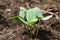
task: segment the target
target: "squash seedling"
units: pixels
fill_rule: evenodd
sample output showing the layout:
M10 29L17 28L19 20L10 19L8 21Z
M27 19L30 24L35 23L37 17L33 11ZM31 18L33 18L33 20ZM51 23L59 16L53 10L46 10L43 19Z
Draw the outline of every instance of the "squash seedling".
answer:
M42 21L49 20L51 18L52 18L53 15L50 15L46 17L43 17L43 15L40 9L37 7L30 9L28 9L28 10L23 7L20 7L20 11L19 16L14 16L13 19L14 22L20 22L24 23L27 27L26 28L26 32L27 30L30 36L35 35L37 36L38 34L38 29L39 31L38 25L35 29L34 26L35 25L37 21L44 20ZM29 26L28 27L28 25L29 25Z

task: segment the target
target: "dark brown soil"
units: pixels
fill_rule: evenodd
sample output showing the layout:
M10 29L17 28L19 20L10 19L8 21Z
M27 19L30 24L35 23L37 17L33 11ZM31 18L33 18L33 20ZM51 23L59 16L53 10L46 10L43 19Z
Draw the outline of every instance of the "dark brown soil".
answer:
M54 9L55 8L51 8L54 10L50 12L52 12L56 14L59 18L57 19L55 15L54 16L54 17L47 21L41 21L41 26L44 28L48 28L45 30L41 30L40 28L39 32L38 37L33 36L31 37L27 34L26 34L24 30L25 30L22 23L14 23L12 20L13 17L19 14L19 8L22 4L23 6L26 5L25 3L27 2L34 5L35 2L36 4L35 0L34 2L26 0L25 1L25 2L22 1L21 3L21 0L0 0L0 40L60 40L60 14L59 3L55 3L59 5L55 5L58 7L55 7L59 10L57 10L58 14L56 12ZM42 4L43 6L44 2L41 2L37 5L41 6L41 10L42 8ZM44 14L44 16L48 15L49 14ZM49 7L45 9L51 9ZM32 5L31 7L33 7ZM47 5L48 5L48 4L47 3ZM25 6L25 7L26 7L27 6Z

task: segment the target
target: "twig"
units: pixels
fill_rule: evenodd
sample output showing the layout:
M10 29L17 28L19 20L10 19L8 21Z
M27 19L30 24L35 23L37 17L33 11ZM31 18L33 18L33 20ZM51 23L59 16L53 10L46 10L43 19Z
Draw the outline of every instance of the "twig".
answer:
M55 16L58 21L59 19L58 15L57 15L54 13L43 10L41 10L43 13L44 14L48 13Z
M48 13L54 15L54 13L43 10L41 10L43 13L44 14Z

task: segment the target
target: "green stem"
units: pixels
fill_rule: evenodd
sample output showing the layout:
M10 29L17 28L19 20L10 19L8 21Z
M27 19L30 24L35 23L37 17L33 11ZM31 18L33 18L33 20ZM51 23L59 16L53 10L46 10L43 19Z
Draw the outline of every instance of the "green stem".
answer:
M38 34L38 30L37 28L35 32L37 33L35 34L37 38Z

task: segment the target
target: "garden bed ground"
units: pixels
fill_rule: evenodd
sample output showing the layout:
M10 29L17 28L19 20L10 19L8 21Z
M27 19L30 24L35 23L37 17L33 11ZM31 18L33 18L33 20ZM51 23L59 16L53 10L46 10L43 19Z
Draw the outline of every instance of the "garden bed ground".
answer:
M19 12L19 7L20 7L20 5L22 5L22 4L20 0L0 0L0 12L2 14L2 16L0 15L0 40L60 40L60 13L59 12L60 12L60 9L59 9L59 4L55 6L58 6L57 8L58 9L57 14L56 11L51 11L54 12L59 17L58 19L55 16L49 20L47 21L41 21L41 25L42 27L46 27L47 28L47 31L44 30L40 30L39 33L38 37L35 37L33 36L33 37L29 37L29 35L28 34L24 33L24 30L25 30L22 23L15 23L12 21L12 19L14 16L18 15ZM44 16L48 15L48 14L44 14ZM41 8L42 9L42 7ZM24 3L24 2L23 2ZM56 3L57 4L57 3ZM25 5L25 4L24 4ZM43 5L43 4L42 5ZM48 4L47 4L48 5ZM49 9L49 8L48 8ZM3 16L4 15L4 16Z

